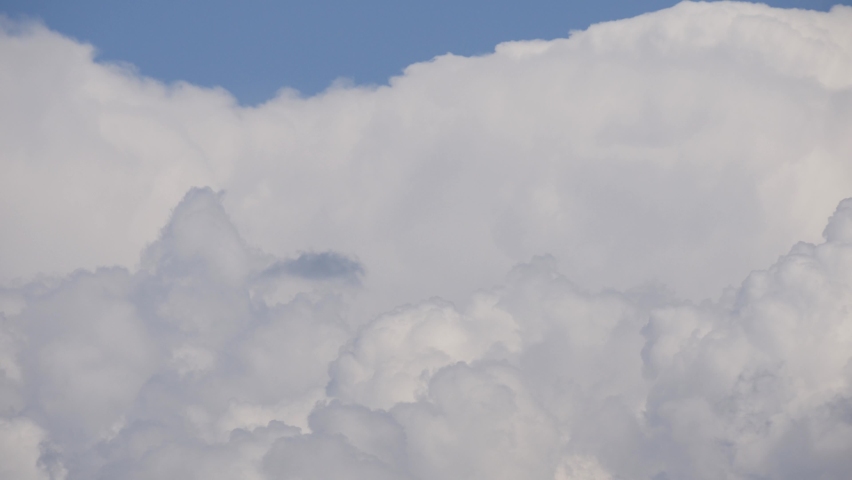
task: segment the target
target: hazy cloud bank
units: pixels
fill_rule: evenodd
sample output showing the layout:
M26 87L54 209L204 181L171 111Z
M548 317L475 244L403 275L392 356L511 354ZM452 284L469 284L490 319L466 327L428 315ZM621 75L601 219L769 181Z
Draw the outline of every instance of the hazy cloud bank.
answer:
M852 9L839 7L826 14L733 3L683 4L661 12L592 27L561 41L502 43L492 55L467 59L449 55L411 66L387 88L337 87L310 99L288 91L258 108L240 108L226 92L142 79L126 68L94 63L92 49L39 27L7 26L0 37L0 278L0 478L277 478L510 479L847 478L852 444L852 200L844 200L852 191Z

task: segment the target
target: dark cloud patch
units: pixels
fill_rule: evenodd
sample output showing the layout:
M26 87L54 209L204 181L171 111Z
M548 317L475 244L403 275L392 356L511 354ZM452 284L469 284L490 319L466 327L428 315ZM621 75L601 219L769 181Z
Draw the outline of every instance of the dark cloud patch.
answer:
M331 251L316 253L302 253L298 258L278 261L264 271L262 276L270 276L287 275L310 280L330 280L339 279L352 282L358 282L359 278L364 275L364 267L357 261L338 253Z

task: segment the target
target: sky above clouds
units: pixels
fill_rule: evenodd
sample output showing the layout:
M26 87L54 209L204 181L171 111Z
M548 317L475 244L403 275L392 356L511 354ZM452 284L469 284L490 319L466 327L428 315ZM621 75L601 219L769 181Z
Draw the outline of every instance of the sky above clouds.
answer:
M79 0L72 3L54 0L3 0L0 11L16 19L34 18L43 20L50 28L96 47L98 60L131 63L139 73L168 82L183 80L200 86L223 86L244 105L254 105L272 98L283 86L294 88L307 95L317 94L339 78L359 84L387 84L388 78L401 74L406 66L447 53L467 56L491 53L497 43L512 40L565 38L570 31L586 29L590 24L629 17L673 6L678 0L601 0L590 2L559 0L535 0L523 2L506 0L435 0L428 2L325 0L302 2L199 0L120 2L105 0ZM836 4L851 5L851 0L771 0L763 3L782 8L799 8L826 11Z
M650 14L588 26L609 10L589 11L552 31L482 29L481 39L450 48L427 42L429 48L364 64L365 77L332 57L313 77L263 76L280 82L274 90L196 69L192 75L116 62L109 48L46 20L45 24L9 17L0 26L0 436L0 478L499 479L844 479L852 470L852 199L852 7L791 10L750 3L682 3ZM371 49L370 41L349 40L349 48ZM232 82L245 94L212 86ZM454 15L436 5L433 19ZM326 86L340 74L356 80ZM223 63L240 75L258 72ZM324 59L320 46L304 55Z

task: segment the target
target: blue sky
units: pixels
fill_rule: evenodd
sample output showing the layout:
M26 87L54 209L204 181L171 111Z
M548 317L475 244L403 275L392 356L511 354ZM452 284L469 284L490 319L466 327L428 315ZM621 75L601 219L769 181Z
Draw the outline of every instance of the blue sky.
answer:
M309 2L164 0L129 2L97 0L64 1L50 0L3 0L0 10L13 19L28 17L41 19L49 28L96 46L103 60L129 62L143 74L166 81L183 80L206 86L220 85L235 95L242 104L255 104L271 98L283 85L295 88L307 95L321 91L340 76L361 84L381 84L410 64L449 52L461 55L489 53L501 41L541 38L548 39L566 36L570 30L583 29L593 23L630 17L665 8L678 2L671 0L603 0L594 2L477 0L461 1L438 0L422 2L327 0ZM836 3L851 4L850 0L777 0L765 2L773 6L826 10Z

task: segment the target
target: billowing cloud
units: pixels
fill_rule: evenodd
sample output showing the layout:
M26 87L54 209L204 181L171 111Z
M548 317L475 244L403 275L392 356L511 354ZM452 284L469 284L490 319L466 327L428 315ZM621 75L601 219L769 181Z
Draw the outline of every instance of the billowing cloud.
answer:
M282 262L249 247L236 232L212 189L193 189L178 206L159 239L145 250L143 267L134 273L118 266L5 289L4 296L24 306L4 315L3 410L0 437L6 473L24 478L272 478L549 478L842 478L851 468L847 449L852 443L852 338L848 314L852 301L852 199L842 202L827 227L823 244L800 243L768 269L754 272L718 300L699 303L674 299L660 287L592 293L560 275L555 258L546 255L515 267L499 286L479 291L460 306L437 298L399 307L361 326L352 322L346 305L353 286L332 277L307 282L285 275L273 279L283 288L293 281L303 290L284 301L267 301L271 280L258 274Z
M309 99L289 90L258 107L239 107L226 92L141 78L128 67L96 63L91 48L34 25L4 25L0 39L0 278L0 477L28 478L507 479L848 478L852 443L852 223L852 193L852 9L838 6L828 13L772 9L759 4L688 3L637 18L597 25L563 40L503 43L491 54L470 59L448 55L414 65L384 87L336 87Z

